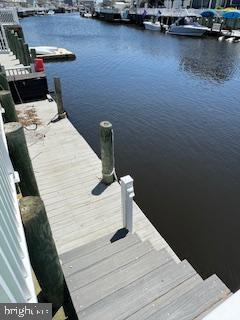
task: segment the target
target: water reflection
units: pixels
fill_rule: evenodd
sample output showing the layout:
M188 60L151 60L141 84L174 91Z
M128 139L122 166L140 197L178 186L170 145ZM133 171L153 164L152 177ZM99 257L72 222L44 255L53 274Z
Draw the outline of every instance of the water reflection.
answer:
M65 106L71 120L95 150L99 153L98 127L101 120L107 119L113 123L116 136L116 163L119 176L130 173L135 178L136 199L144 211L181 258L187 258L203 277L215 272L233 289L240 288L240 256L236 255L240 241L239 225L240 147L239 121L240 117L239 99L240 59L240 44L222 43L213 38L194 39L144 31L133 27L111 25L94 20L82 19L77 15L67 14L50 17L33 17L22 21L27 40L31 44L54 45L72 50L78 56L75 61L58 64L52 63L46 65L49 83L55 74L61 76Z
M240 47L238 44L230 43L225 43L223 44L218 42L217 39L210 39L212 42L203 40L202 43L207 41L207 46L202 45L198 45L196 49L186 50L186 48L178 46L181 48L179 64L181 70L204 79L207 79L211 81L222 83L231 79L234 75L237 69L237 65L239 61L239 51ZM220 52L216 55L216 51Z

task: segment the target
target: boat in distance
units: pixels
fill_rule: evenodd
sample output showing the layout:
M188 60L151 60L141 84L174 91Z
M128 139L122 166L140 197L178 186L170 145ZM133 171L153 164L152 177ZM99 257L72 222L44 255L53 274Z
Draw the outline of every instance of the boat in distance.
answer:
M143 23L146 30L156 31L160 31L160 22L156 21L157 22L145 21Z
M176 22L171 25L170 26L168 32L169 34L187 36L200 37L204 35L208 30L209 32L209 28L201 25L197 22L193 21L193 19L188 17L181 17L183 18L179 18Z

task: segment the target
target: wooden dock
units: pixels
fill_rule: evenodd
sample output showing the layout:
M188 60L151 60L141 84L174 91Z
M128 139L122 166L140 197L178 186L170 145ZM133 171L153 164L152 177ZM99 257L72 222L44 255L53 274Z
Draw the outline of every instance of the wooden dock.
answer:
M121 232L116 232L122 228L121 196L119 183L115 182L107 187L101 183L101 163L99 159L84 139L73 126L68 119L52 122L57 112L55 102L40 101L29 104L19 105L17 109L22 117L28 114L28 110L33 108L39 124L37 130L26 131L28 146L41 196L45 204L47 213L62 265L65 277L75 309L79 319L94 320L98 319L111 320L129 319L134 320L144 319L157 320L176 319L201 319L215 307L229 296L230 292L217 276L213 276L204 281L186 260L181 262L166 242L134 202L134 234L129 234L123 237Z
M57 122L49 123L57 114L57 110L55 102L49 102L46 100L17 106L17 109L23 116L27 114L27 110L36 110L38 121L41 124L36 131L25 131L35 173L42 198L45 204L51 226L58 251L61 254L68 251L97 239L107 234L115 232L122 227L121 200L120 186L117 181L107 187L101 183L101 161L84 139L73 126L67 118ZM175 260L179 262L179 259L136 204L134 204L134 229L142 240L149 240L156 249L166 248Z
M76 59L76 55L72 52L66 49L62 48L58 48L57 50L50 54L37 55L37 58L42 58L44 62L65 61L70 60L74 60Z

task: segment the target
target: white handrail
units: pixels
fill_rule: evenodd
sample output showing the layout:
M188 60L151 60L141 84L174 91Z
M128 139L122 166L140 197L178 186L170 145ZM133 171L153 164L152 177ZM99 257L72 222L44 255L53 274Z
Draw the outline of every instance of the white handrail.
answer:
M2 24L0 24L0 53L9 53L10 51L8 43L5 32L5 30Z
M19 21L16 8L1 8L0 11L0 24L5 25L19 25Z
M28 74L32 72L31 66L16 66L13 68L5 68L5 70L7 77L12 76L19 75Z

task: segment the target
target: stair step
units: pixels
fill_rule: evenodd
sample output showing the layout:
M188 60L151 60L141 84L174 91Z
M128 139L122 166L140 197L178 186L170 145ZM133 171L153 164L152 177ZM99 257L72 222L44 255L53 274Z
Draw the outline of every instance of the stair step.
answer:
M99 279L85 287L81 288L74 292L72 292L72 299L74 304L78 305L78 311L82 310L86 308L111 294L116 291L126 286L140 278L148 274L157 268L173 260L167 252L167 251L163 249L159 252L154 250L146 254L135 261L132 262L125 266L120 268L100 279Z
M67 277L88 267L113 255L128 248L137 243L140 243L141 241L137 235L133 234L134 235L129 235L124 238L103 247L98 248L97 250L93 251L90 253L83 256L79 256L79 255L75 258L73 258L70 262L66 262L63 266L62 265L65 276L66 277Z
M229 290L215 274L209 278L168 304L167 306L163 307L159 306L159 310L147 319L150 320L180 320L178 319L190 320L194 319L209 308L215 304L220 300L224 299L230 292Z
M161 307L161 308L175 300L178 297L186 292L190 290L199 284L203 282L202 278L197 274L196 274L179 285L151 303L147 305L126 319L129 320L143 320L147 319L153 314Z
M186 260L178 264L174 262L168 263L158 268L123 288L117 291L80 312L81 300L79 300L77 305L74 300L73 302L76 310L80 319L89 320L97 319L112 320L123 320L166 293L188 279L197 274L196 272Z
M128 264L133 261L135 261L146 254L153 250L152 245L148 242L144 242L142 243L137 243L123 251L121 251L108 258L93 265L86 269L72 275L66 278L67 285L70 291L74 291L91 283L114 271L115 270L120 268Z
M98 249L108 245L111 245L111 240L114 236L114 233L112 233L100 238L96 240L86 244L67 252L60 255L60 258L63 264L75 259L78 257L86 255L97 250ZM133 235L137 237L137 235L135 234ZM126 236L129 237L129 236L130 235Z

